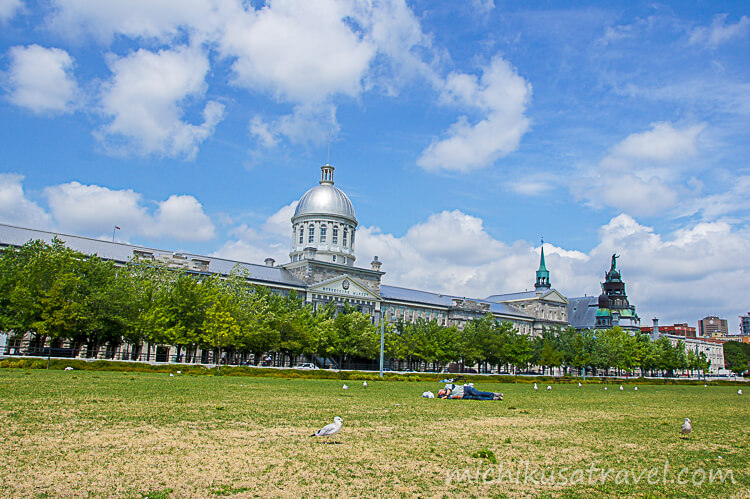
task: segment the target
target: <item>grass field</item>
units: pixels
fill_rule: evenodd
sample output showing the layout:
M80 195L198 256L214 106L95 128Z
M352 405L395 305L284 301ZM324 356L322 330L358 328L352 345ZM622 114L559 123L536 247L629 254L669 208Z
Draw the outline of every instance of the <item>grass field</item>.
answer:
M737 396L735 387L671 386L642 386L636 392L630 384L621 392L615 384L605 391L601 385L553 385L553 390L534 392L530 384L476 384L479 390L503 391L505 401L449 401L420 398L422 391L439 389L438 383L396 382L349 382L349 390L342 390L340 381L213 376L174 376L162 374L0 369L0 497L328 497L332 496L397 497L565 497L640 496L663 497L750 497L750 395ZM345 421L337 446L309 436L338 415ZM679 439L678 431L684 417L692 418L694 430L689 439ZM716 472L725 474L723 484Z

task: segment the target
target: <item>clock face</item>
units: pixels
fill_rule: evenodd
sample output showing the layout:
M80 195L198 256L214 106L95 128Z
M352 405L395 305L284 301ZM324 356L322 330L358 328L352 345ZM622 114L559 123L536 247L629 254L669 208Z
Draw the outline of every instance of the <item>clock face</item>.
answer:
M344 290L348 290L350 286L350 284L348 280L346 279L342 282L342 286Z

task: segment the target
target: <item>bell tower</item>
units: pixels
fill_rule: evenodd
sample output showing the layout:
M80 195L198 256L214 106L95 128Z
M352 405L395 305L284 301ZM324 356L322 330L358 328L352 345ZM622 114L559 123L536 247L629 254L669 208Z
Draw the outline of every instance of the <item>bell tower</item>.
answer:
M543 246L543 238L541 241L541 251L540 264L539 268L536 272L536 279L535 288L539 293L542 292L547 291L551 288L549 271L546 267Z

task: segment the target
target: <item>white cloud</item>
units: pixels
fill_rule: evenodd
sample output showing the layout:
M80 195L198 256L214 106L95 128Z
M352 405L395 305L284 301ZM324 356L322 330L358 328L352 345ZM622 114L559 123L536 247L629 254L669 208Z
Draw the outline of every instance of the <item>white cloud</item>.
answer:
M462 116L449 128L446 138L432 143L423 152L417 163L426 170L446 170L467 171L488 166L499 158L516 150L519 146L521 138L530 126L530 120L523 114L531 95L531 85L514 70L507 61L497 55L485 69L479 82L474 74L450 73L444 84L442 99L444 103L455 104L477 111L484 117L473 125L466 116Z
M697 154L697 137L705 128L705 124L700 124L681 129L676 129L669 123L652 123L652 129L645 132L631 134L613 148L612 156L638 160L650 160L663 162L677 160Z
M216 101L207 102L202 113L203 123L195 126L182 120L189 99L202 99L206 89L205 77L210 65L206 56L200 49L182 46L171 50L162 50L156 53L143 49L121 58L111 56L109 62L113 77L103 86L101 105L103 113L112 118L111 122L98 131L97 135L107 150L122 154L133 152L144 154L156 153L172 157L194 158L197 153L199 144L212 135L216 126L224 117L224 106Z
M212 254L214 256L252 263L262 263L268 257L274 258L278 263L286 263L289 259L289 253L291 245L291 219L297 204L297 200L283 207L267 219L261 226L256 228L250 227L246 224L241 224L230 231L231 238Z
M228 19L220 40L219 49L224 56L235 58L232 67L235 85L274 94L277 98L297 103L312 103L324 101L334 94L357 96L362 88L362 79L377 50L347 23L347 17L353 12L346 3L329 0L314 2L295 2L288 0L273 0L261 9L242 12Z
M698 141L700 133L705 129L705 123L678 129L668 123L653 123L650 130L631 134L613 147L610 153L595 166L588 169L569 186L578 199L584 199L593 206L606 206L639 216L650 216L662 214L676 207L687 190L688 179L683 177L690 172L690 159L699 154Z
M42 229L48 228L50 224L50 216L36 203L27 198L22 186L23 176L18 174L0 173L0 222L7 224L31 228Z
M58 48L47 48L36 45L30 45L26 47L18 46L13 47L9 50L10 66L6 76L8 83L8 99L15 105L26 108L35 113L64 113L75 110L78 90L73 73L73 60L66 51Z
M714 16L713 20L710 27L696 27L691 33L689 41L690 44L705 44L714 49L720 45L734 38L738 38L747 35L750 31L750 18L743 15L736 24L727 24L727 14L719 14Z
M182 240L203 241L210 240L215 237L215 228L211 220L203 211L203 206L191 195L172 195L166 201L160 202L154 220L154 226L146 232L153 237L163 236L174 237Z
M296 106L291 114L283 115L270 122L265 122L260 116L256 115L250 120L249 129L251 136L256 137L263 147L272 147L277 145L284 136L293 144L317 144L324 143L331 133L335 133L340 129L336 117L336 107L332 105L322 104Z
M132 38L151 38L163 41L168 41L179 36L182 29L195 33L207 33L216 27L221 16L221 9L227 2L207 2L203 0L109 0L105 2L98 0L52 0L53 10L47 20L48 26L58 32L70 37L92 36L104 43L110 42L117 33Z
M0 0L0 22L7 21L11 19L22 9L24 4L21 0Z
M140 194L130 190L115 190L95 185L84 185L76 182L47 187L44 192L51 212L60 228L74 233L93 234L98 237L108 236L116 225L122 229L117 236L127 240L130 236L139 235L152 238L167 237L190 241L201 241L213 239L215 233L215 229L210 219L203 211L202 205L192 196L182 195L172 195L165 201L157 203L158 207L153 215L145 204Z

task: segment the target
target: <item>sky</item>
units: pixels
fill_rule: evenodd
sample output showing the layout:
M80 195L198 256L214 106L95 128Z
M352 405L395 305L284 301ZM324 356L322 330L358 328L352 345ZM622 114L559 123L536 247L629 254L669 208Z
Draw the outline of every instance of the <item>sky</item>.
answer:
M261 263L269 255L281 263L289 261L291 218L297 200L318 181L322 164L335 165L335 183L352 199L359 224L355 251L358 266L367 267L376 254L383 263L383 283L474 298L533 289L542 237L552 285L568 297L598 294L613 252L643 325L687 322L692 326L709 314L728 319L730 332L739 332L739 315L750 313L750 6L747 2L525 1L227 0L0 0L0 223L105 239L155 247Z

